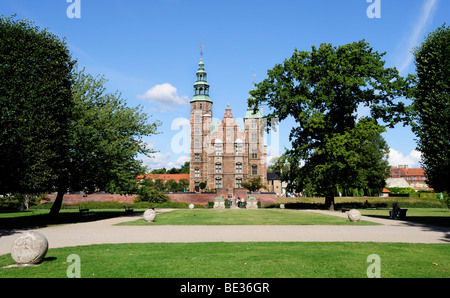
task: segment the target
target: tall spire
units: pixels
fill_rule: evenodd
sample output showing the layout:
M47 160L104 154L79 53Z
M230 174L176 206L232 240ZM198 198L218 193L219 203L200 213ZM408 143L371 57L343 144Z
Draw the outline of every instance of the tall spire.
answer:
M205 70L204 65L202 58L201 58L199 63L198 65L198 69L196 73L196 82L194 85L194 96L191 101L207 101L211 102L211 100L209 96L209 85L207 82L207 74ZM202 47L203 49L203 44Z

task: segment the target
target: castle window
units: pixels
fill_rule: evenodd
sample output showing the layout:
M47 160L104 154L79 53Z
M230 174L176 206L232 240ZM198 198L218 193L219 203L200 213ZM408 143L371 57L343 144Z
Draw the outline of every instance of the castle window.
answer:
M202 110L202 103L199 103L199 109Z
M255 144L257 143L257 133L253 132L255 133L252 133L252 143Z
M222 179L220 178L216 178L215 183L215 188L217 189L222 188Z
M200 162L200 154L195 154L195 160L193 161L197 162Z
M194 134L197 135L201 135L200 126L199 125L195 125L194 128Z
M200 137L195 137L194 140L194 148L197 149L201 148L201 144Z
M252 119L252 125L251 123L252 127L253 128L257 128L257 120L256 119Z
M252 165L252 175L257 175L257 165Z
M216 142L215 147L215 154L218 155L222 155L222 151L223 147L222 143L217 144Z
M222 173L222 164L220 163L216 163L215 166L215 173Z
M241 188L242 180L241 178L237 178L236 181L236 188Z
M195 169L195 176L196 178L200 177L200 170L199 169Z
M242 163L236 163L236 172L237 174L241 174L242 172Z
M251 154L251 158L252 158L256 159L257 157L257 149L252 149Z

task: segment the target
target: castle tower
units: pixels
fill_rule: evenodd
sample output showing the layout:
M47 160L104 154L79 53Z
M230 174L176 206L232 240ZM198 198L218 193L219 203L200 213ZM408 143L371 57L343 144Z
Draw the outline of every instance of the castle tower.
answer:
M190 118L191 136L190 171L190 191L200 191L200 183L204 182L207 183L208 175L208 160L207 155L209 148L209 141L211 128L212 110L212 102L209 96L209 85L207 82L207 74L205 70L203 60L201 59L198 65L198 69L196 73L196 81L194 85L194 95L190 103L191 107Z
M263 184L267 185L267 146L265 142L264 135L266 125L265 122L266 120L263 116L262 110L255 110L252 108L248 107L244 118L245 144L245 152L248 158L247 171L247 177L249 180L260 176Z

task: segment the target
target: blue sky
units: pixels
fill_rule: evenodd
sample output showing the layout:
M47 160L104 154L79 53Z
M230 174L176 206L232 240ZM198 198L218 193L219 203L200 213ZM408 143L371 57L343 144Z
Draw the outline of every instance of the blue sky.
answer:
M38 26L65 38L74 58L78 59L79 67L94 75L102 74L109 80L108 87L111 92L120 90L130 106L142 105L145 112L162 121L161 134L146 140L152 148L158 151L153 159L145 158L144 162L151 168L179 166L189 159L188 128L189 100L193 95L193 86L200 56L200 44L204 45L203 56L210 86L210 95L213 102L213 118L222 119L227 104L231 106L234 117L241 120L245 113L248 93L252 88L252 81L259 82L265 78L268 69L290 57L295 49L310 50L312 45L318 46L322 43L331 43L336 46L364 39L377 51L386 53L384 58L388 67L397 67L403 76L415 71L410 49L420 43L429 32L449 21L450 1L441 0L251 0L40 0L1 0L0 5L0 14L7 16L14 14L20 19L29 18ZM416 144L410 128L399 125L383 135L391 148L390 161L392 165L407 164L411 167L417 166L421 155L415 151ZM292 123L281 122L279 132L267 135L268 153L274 156L282 153L284 147L290 147L288 136ZM380 18L369 18L368 7L370 12L379 14Z

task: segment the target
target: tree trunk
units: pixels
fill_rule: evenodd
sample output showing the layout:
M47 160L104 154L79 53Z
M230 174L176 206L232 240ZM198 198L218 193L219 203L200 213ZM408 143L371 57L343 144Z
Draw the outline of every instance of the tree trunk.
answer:
M57 195L53 204L50 211L50 216L57 216L62 206L63 197L66 190L65 183L60 183L60 186L59 184Z
M335 204L334 199L334 195L327 195L325 198L325 205L326 209L331 210L329 211L333 211L335 210L334 207Z

